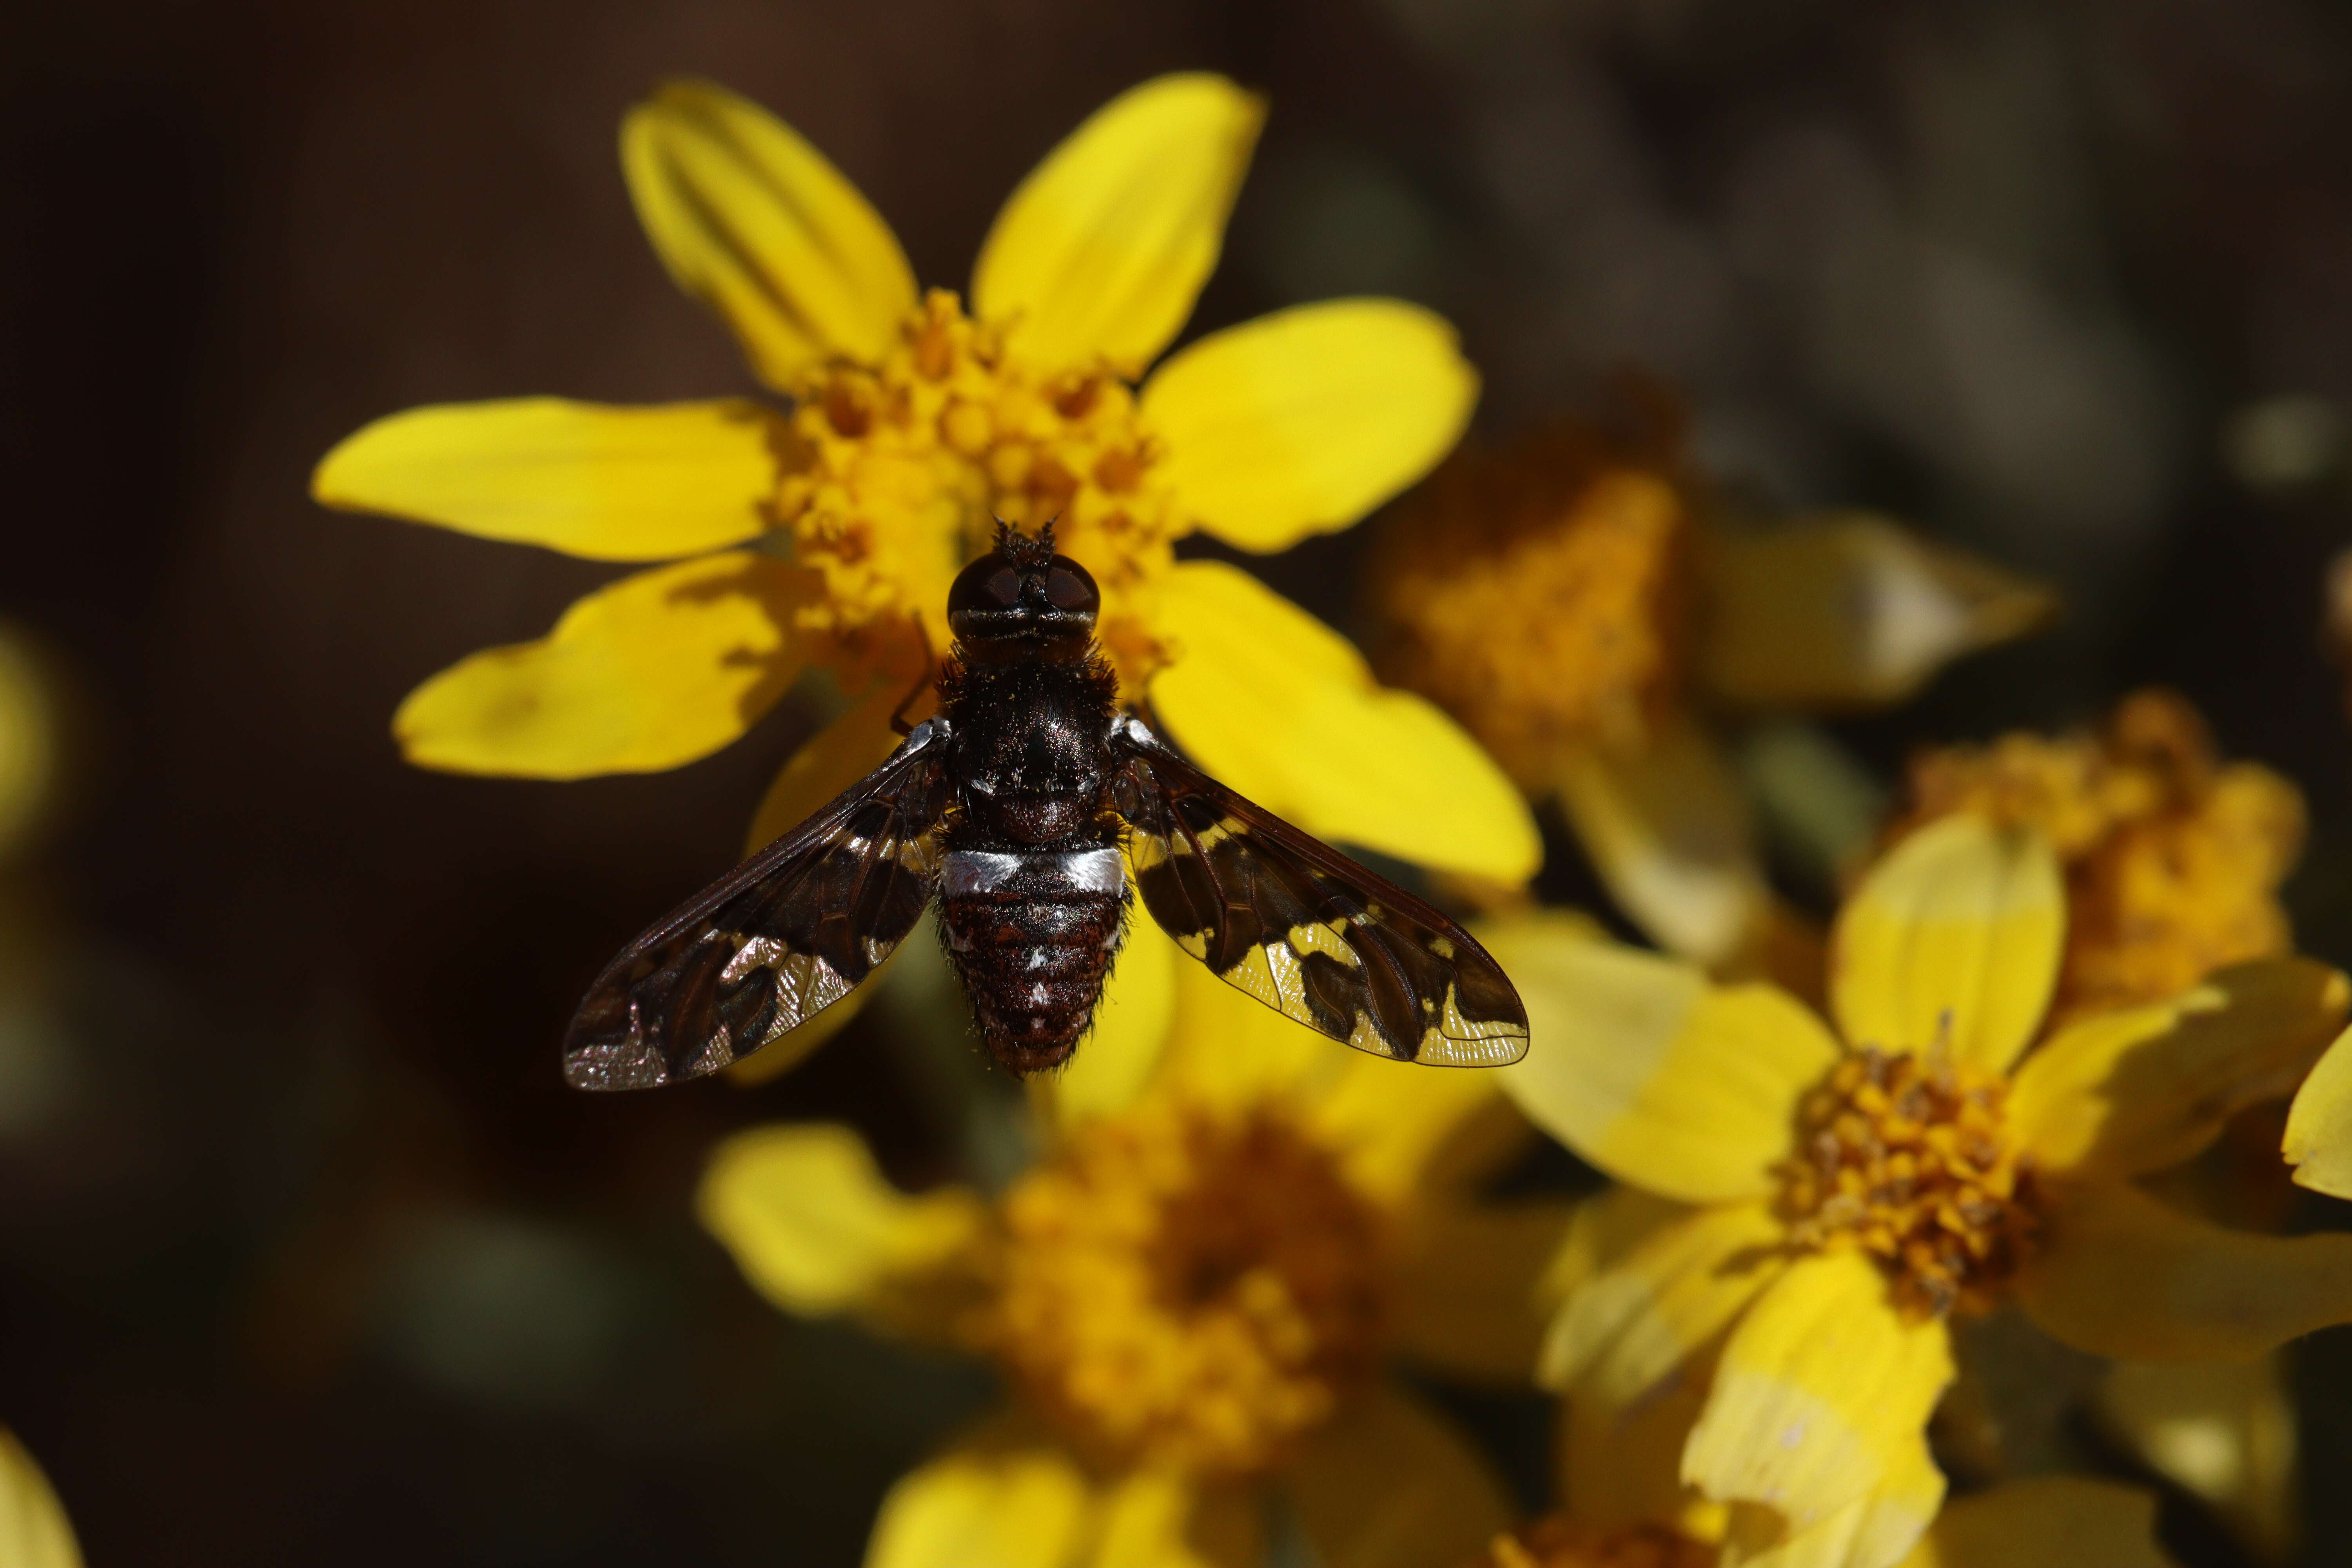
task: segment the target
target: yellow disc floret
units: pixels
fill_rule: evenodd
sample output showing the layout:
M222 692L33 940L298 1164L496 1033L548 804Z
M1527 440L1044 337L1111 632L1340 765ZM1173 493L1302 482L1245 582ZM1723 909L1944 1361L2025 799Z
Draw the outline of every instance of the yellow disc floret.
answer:
M1898 1309L1917 1319L1985 1309L2031 1247L2036 1226L2029 1194L2023 1192L2018 1149L2005 1127L2006 1082L1998 1074L1951 1060L1942 1050L1925 1056L1865 1049L1848 1055L1801 1103L1795 1153L1781 1170L1780 1210L1795 1243L1812 1247L1859 1247L1887 1270Z
M1330 1154L1283 1113L1263 1108L1234 1117L1172 1101L1081 1128L1058 1156L1024 1179L1003 1202L1003 1279L985 1338L1033 1401L1098 1459L1228 1474L1259 1471L1281 1458L1297 1437L1323 1422L1371 1369L1380 1324L1375 1215L1344 1179Z
M2303 800L2292 783L2251 763L2222 764L2197 712L2177 695L2149 690L2121 703L2104 734L2048 737L2014 732L1988 746L1943 749L1916 760L1912 772L1913 811L1893 835L1962 809L2038 827L2049 837L2066 868L2069 894L2068 944L2053 1020L2162 997L2193 985L2220 965L2291 951L2291 931L2276 891L2298 856L2304 827Z
M1638 744L1673 688L1679 656L1688 518L1682 489L1663 465L1625 457L1580 426L1558 426L1497 450L1460 454L1402 506L1383 527L1370 577L1378 661L1386 679L1425 694L1454 714L1525 784L1541 783L1563 743Z
M999 517L1031 532L1053 521L1057 548L1087 566L1104 593L1101 637L1129 688L1137 689L1165 658L1146 630L1138 598L1170 562L1177 519L1170 491L1159 474L1160 449L1139 417L1133 388L1105 368L1047 374L1008 352L1000 332L966 316L953 292L932 290L904 325L898 342L877 366L835 363L812 372L795 390L795 406L779 441L782 477L773 502L794 560L823 574L825 593L794 613L803 630L830 635L854 649L873 635L921 622L935 656L946 650L945 595L958 569L988 548Z

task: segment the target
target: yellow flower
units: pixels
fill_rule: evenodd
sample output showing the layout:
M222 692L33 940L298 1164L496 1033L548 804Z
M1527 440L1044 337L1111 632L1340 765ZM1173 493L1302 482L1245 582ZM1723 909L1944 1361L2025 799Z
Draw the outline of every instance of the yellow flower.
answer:
M71 1529L60 1503L38 1467L8 1430L0 1426L0 1568L79 1568L82 1560Z
M1689 1401L1679 1476L1745 1528L1791 1542L1817 1530L1805 1562L1876 1568L1900 1561L1935 1514L1944 1489L1922 1429L1952 1370L1948 1315L2007 1298L2057 1340L2093 1352L2150 1362L2243 1359L2321 1326L2352 1320L2352 1236L2275 1237L2234 1232L2168 1208L2134 1184L2196 1155L2237 1110L2292 1085L2340 1024L2352 987L2332 968L2281 957L2229 967L2172 998L2081 1019L2033 1050L2063 954L2066 903L2057 859L2040 834L1961 814L1908 837L1858 887L1836 921L1829 991L1835 1029L1771 984L1716 985L1691 965L1581 937L1543 918L1496 924L1482 934L1521 989L1539 1047L1505 1077L1535 1121L1609 1173L1675 1206L1619 1259L1576 1287L1549 1331L1542 1373L1596 1430L1626 1446Z
M885 1184L856 1134L839 1126L773 1126L741 1134L719 1149L703 1183L699 1210L757 1287L791 1312L856 1315L880 1328L984 1355L1003 1372L1014 1400L898 1483L884 1505L866 1558L877 1568L1257 1563L1265 1502L1279 1498L1328 1568L1447 1568L1501 1529L1508 1511L1495 1480L1444 1422L1383 1372L1396 1355L1486 1378L1524 1380L1542 1326L1538 1279L1569 1223L1565 1204L1477 1205L1470 1190L1524 1132L1495 1078L1381 1062L1297 1027L1142 931L1107 1012L1139 1015L1083 1052L1068 1076L1038 1089L1049 1141L1037 1164L992 1202L961 1187L907 1196Z
M1173 560L1173 542L1196 529L1244 550L1268 552L1344 526L1425 471L1457 438L1478 387L1444 321L1395 300L1350 299L1291 309L1203 337L1142 374L1181 331L1211 270L1264 113L1261 100L1215 75L1184 73L1147 81L1100 110L1029 174L999 214L973 268L970 310L950 292L920 293L895 236L853 185L801 136L754 105L706 82L671 82L627 115L621 136L624 171L645 228L677 283L729 322L760 380L791 407L742 399L617 408L544 397L413 409L371 424L330 452L313 479L318 500L610 562L664 562L582 598L541 641L479 652L429 680L402 704L394 730L411 762L447 771L563 779L677 767L734 742L808 669L828 669L862 700L788 767L760 812L756 840L782 830L881 759L892 709L947 642L945 589L1002 516L1032 528L1055 520L1059 547L1087 564L1103 589L1102 638L1130 699L1146 684L1168 729L1211 772L1313 832L1433 865L1517 881L1539 854L1532 824L1475 747L1425 702L1381 689L1340 637L1229 564Z
M1369 577L1376 665L1389 680L1429 696L1463 721L1532 795L1557 795L1614 900L1660 944L1712 965L1753 965L1769 935L1769 896L1743 798L1702 718L1710 708L1862 707L1904 699L1953 658L2030 629L2051 606L2042 589L1865 514L1826 514L1760 529L1719 520L1681 460L1674 433L1621 441L1565 423L1491 450L1464 450L1391 514L1378 539Z
M2172 1561L2155 1544L2156 1499L2136 1489L2071 1476L2045 1476L1998 1486L1944 1507L1915 1549L1902 1560L1902 1568L2168 1568ZM1571 1514L1556 1512L1496 1540L1483 1557L1465 1568L1713 1568L1724 1556L1717 1539L1652 1522L1598 1526ZM1740 1564L1789 1562L1788 1553L1769 1552L1762 1555L1741 1555Z
M2067 945L2053 1014L2060 1021L2095 1010L2146 1002L2182 990L2224 964L2293 951L2292 930L2276 891L2299 856L2305 817L2300 792L2286 779L2254 763L2220 763L2210 733L2193 708L2178 695L2151 689L2120 703L2104 734L2044 737L2017 731L1986 747L1945 747L1914 760L1908 813L1886 836L1893 841L1927 822L1963 810L2038 828L2049 838L2066 874Z

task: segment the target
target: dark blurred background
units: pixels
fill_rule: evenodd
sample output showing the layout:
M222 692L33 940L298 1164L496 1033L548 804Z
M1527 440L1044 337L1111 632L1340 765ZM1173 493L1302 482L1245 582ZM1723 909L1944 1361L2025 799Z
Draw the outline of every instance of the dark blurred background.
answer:
M1001 196L1086 111L1155 71L1213 67L1270 94L1274 116L1195 331L1337 292L1396 292L1450 313L1488 380L1481 423L1497 431L1578 405L1629 362L1683 389L1711 470L1770 506L1879 506L2063 585L2072 607L2056 632L1952 672L1917 705L1837 733L1886 777L1915 744L2089 719L2131 685L2165 680L2204 704L2227 749L2287 771L2309 792L2315 843L2294 893L2306 946L2352 959L2352 731L2318 639L2324 563L2352 536L2340 399L2352 401L2352 18L2317 0L1300 0L1138 5L1011 0L121 4L13 6L0 34L0 612L36 640L66 695L72 771L51 833L4 872L56 960L0 1016L0 1413L53 1474L93 1563L853 1563L881 1487L984 1392L973 1374L780 1318L742 1287L688 1210L701 1152L727 1128L778 1115L855 1117L908 1182L940 1174L954 1131L930 1079L874 1014L785 1079L607 1100L564 1091L553 1045L581 986L621 940L730 859L764 783L814 721L794 703L719 757L674 774L560 785L436 777L401 764L386 721L411 685L475 647L533 637L610 569L311 506L308 468L338 437L410 404L541 392L634 403L749 389L726 333L670 287L638 233L615 166L617 116L660 75L709 74L775 109L835 158L895 224L924 281L957 286ZM2315 1498L2352 1453L2351 1348L2333 1334L2306 1344L2303 1437ZM1344 625L1356 542L1343 534L1264 567L1278 585ZM2339 1497L2314 1521L2307 1562L2352 1558Z

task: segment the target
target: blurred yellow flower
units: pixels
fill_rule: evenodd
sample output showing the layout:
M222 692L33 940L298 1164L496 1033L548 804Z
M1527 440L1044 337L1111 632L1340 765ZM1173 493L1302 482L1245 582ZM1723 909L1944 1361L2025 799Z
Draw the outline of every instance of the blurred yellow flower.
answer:
M2332 968L2290 956L2237 964L2168 999L2095 1015L2060 1030L2032 1054L2062 965L2067 907L2057 859L2040 834L1964 814L1933 823L1906 839L1863 880L1838 916L1828 989L1836 1030L1771 984L1716 985L1692 965L1593 940L1551 917L1493 922L1481 934L1527 1000L1538 1048L1504 1076L1531 1118L1604 1171L1653 1195L1644 1235L1571 1291L1546 1342L1542 1376L1569 1394L1573 1432L1625 1452L1678 1440L1681 1479L1731 1510L1734 1537L1767 1539L1828 1568L1888 1568L1913 1547L1943 1497L1923 1426L1953 1370L1947 1316L2008 1298L2056 1339L2088 1352L2146 1361L2242 1360L2317 1327L2352 1320L2352 1236L2273 1237L2231 1231L2168 1208L2134 1183L2196 1155L2237 1110L2292 1085L2340 1025L2352 987Z
M909 1197L887 1185L855 1132L834 1125L772 1126L739 1135L714 1154L698 1200L704 1219L764 1294L796 1314L854 1314L877 1327L987 1356L1004 1373L1015 1400L899 1482L884 1505L866 1558L877 1568L1258 1563L1266 1500L1279 1497L1328 1568L1448 1568L1503 1528L1508 1507L1483 1464L1438 1416L1382 1370L1397 1355L1481 1378L1524 1381L1542 1327L1539 1279L1570 1222L1566 1203L1479 1204L1472 1189L1525 1135L1496 1078L1380 1062L1303 1030L1178 956L1164 938L1142 930L1107 1009L1140 1015L1087 1047L1068 1076L1037 1090L1049 1143L1036 1164L993 1202L960 1187Z
M1431 865L1517 881L1533 871L1538 838L1506 783L1453 724L1417 699L1382 689L1340 637L1228 563L1173 560L1174 540L1198 529L1246 551L1271 552L1344 526L1421 475L1454 444L1476 399L1477 381L1443 319L1396 300L1354 299L1298 307L1207 335L1142 374L1181 331L1211 270L1265 111L1262 100L1221 77L1195 72L1146 81L1097 111L1027 176L999 214L973 268L970 310L950 292L920 293L896 237L855 187L801 136L755 105L706 82L672 81L626 116L623 166L644 227L676 280L730 323L761 383L792 400L789 412L743 398L631 408L536 398L411 409L368 425L325 457L313 479L318 500L599 560L662 563L582 598L541 641L478 653L425 683L401 705L394 730L411 762L446 771L562 779L677 767L732 742L810 668L830 669L860 701L788 767L760 812L755 841L795 823L888 752L892 709L946 646L945 590L1001 516L1031 527L1055 520L1059 547L1088 566L1103 589L1102 637L1131 700L1147 683L1165 726L1206 768L1311 831Z
M2046 590L1868 515L1822 514L1758 528L1721 519L1680 458L1678 431L1622 441L1564 423L1489 450L1465 449L1394 510L1379 534L1368 576L1375 663L1387 679L1431 697L1465 724L1533 796L1557 795L1614 900L1660 944L1711 965L1753 966L1770 934L1769 900L1742 795L1704 721L1711 708L1856 708L1906 698L1951 658L2031 629L2053 605Z
M1913 761L1908 813L1886 835L1890 841L1956 811L1975 811L2000 823L2031 825L2048 837L2064 869L2068 905L2066 950L2052 1016L2058 1022L2095 1010L2151 1001L2186 988L2225 963L2291 952L2294 939L2276 892L2300 854L2305 816L2300 791L2279 774L2252 763L2221 763L2210 733L2193 707L2176 694L2149 689L2120 703L2103 733L2051 737L2011 732L1990 745L1940 748Z
M79 1568L82 1558L62 1507L37 1465L7 1429L0 1426L0 1568Z
M2075 1477L2048 1476L2001 1485L1945 1506L1900 1568L2165 1568L2172 1562L2155 1543L2156 1501L2152 1495L2128 1487ZM1726 1557L1717 1540L1652 1522L1598 1527L1570 1514L1553 1513L1494 1541L1486 1553L1464 1568L1713 1568ZM1739 1564L1769 1564L1778 1553L1738 1556Z

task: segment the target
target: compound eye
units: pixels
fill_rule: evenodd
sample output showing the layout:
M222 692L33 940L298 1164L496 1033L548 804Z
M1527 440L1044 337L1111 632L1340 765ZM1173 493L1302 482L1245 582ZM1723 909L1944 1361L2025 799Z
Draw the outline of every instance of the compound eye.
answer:
M1073 612L1093 613L1098 608L1099 597L1096 584L1083 568L1066 559L1057 559L1047 574L1045 584L1045 593L1049 603L1057 609Z
M1024 586L1024 574L1001 557L983 557L962 569L950 590L948 609L950 616L964 612L1008 609L1019 605Z

